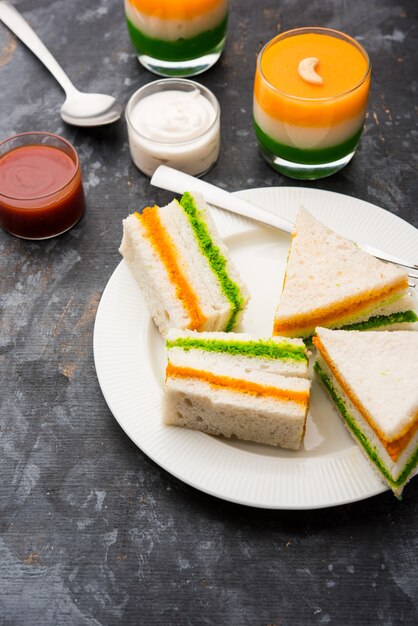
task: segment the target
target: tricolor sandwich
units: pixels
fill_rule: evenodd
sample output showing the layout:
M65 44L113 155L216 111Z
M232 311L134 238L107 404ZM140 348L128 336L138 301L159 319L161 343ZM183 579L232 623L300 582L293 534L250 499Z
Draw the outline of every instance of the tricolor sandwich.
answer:
M307 352L302 340L282 338L259 338L247 334L198 332L171 330L167 337L168 363L166 372L164 418L165 424L190 428L214 435L233 436L245 440L292 449L299 449L303 437L309 398L310 382L307 378Z
M336 406L350 432L368 459L398 497L408 480L414 475L418 461L418 388L416 376L418 369L418 333L406 331L381 332L377 333L335 330L317 328L313 341L318 350L318 360L315 365L315 369Z
M124 231L120 251L139 285L155 322L164 337L170 327L200 330L215 330L230 331L238 325L249 295L230 258L229 251L223 243L209 214L202 196L186 192L179 203L176 199L165 207L148 207L140 214L136 212L123 221Z
M416 303L414 297L408 293L408 280L406 272L393 264L385 263L363 251L354 243L337 234L316 219L306 209L300 208L293 233L283 288L275 318L273 335L309 338L317 326L355 330L381 329L405 329L418 320L415 310Z

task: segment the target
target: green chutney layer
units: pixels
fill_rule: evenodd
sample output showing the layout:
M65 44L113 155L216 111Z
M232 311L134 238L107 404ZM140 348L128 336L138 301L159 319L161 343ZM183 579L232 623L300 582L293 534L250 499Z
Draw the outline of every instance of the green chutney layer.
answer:
M201 57L213 51L224 39L226 35L228 15L226 15L219 25L212 29L200 33L190 38L182 38L175 40L166 40L149 37L135 26L128 18L126 18L128 30L132 42L138 54L143 54L164 61L184 61Z
M355 149L359 141L362 131L362 127L350 137L344 141L335 145L324 148L316 149L311 149L299 148L280 143L266 134L254 120L253 121L256 135L259 142L264 149L273 154L288 161L299 164L316 165L331 163L343 158L352 153Z
M392 488L396 489L400 487L405 483L418 462L418 449L417 447L406 463L402 472L395 480L380 458L376 449L369 441L357 424L355 420L348 410L346 405L343 399L336 389L330 378L321 367L317 361L314 366L314 369L319 376L327 391L334 402L338 410L354 437L363 448L372 462L376 466Z
M364 321L350 323L339 326L327 326L332 329L345 330L354 330L363 331L372 330L376 328L381 328L394 325L407 323L409 324L418 322L418 317L415 311L411 310L397 312L387 315L380 315L372 317ZM312 346L312 336L306 337L302 339L307 347Z
M368 330L379 327L404 323L414 323L418 321L418 315L412 310L406 310L408 311L397 312L387 315L381 315L372 317L365 321L347 324L338 328L340 330Z
M218 281L222 291L230 303L232 311L231 315L225 328L225 332L231 331L235 326L238 314L244 307L245 302L240 288L231 278L227 269L227 261L218 246L214 243L207 227L204 214L198 208L191 193L187 192L181 197L180 205L187 216L190 224L196 237L201 252L206 257L210 267Z
M247 341L234 341L214 339L203 339L192 337L180 337L173 340L167 340L166 344L168 348L180 347L185 350L200 349L208 352L227 353L233 355L276 360L291 360L308 363L305 347L296 345L286 342L275 342L271 340Z

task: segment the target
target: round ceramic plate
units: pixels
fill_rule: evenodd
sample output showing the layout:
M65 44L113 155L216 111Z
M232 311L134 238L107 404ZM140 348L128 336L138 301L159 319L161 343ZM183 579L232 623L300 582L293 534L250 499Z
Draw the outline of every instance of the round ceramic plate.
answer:
M164 344L149 315L140 291L123 260L115 270L104 291L97 313L94 332L94 356L98 380L109 408L128 436L154 461L177 478L202 491L229 501L257 507L281 509L309 509L332 506L364 499L385 491L386 487L375 475L346 430L339 416L314 377L306 433L302 448L297 452L210 436L203 433L162 425L161 412L166 358ZM294 221L299 206L303 205L313 214L336 231L358 242L364 242L407 259L414 259L418 246L418 231L411 225L377 206L340 194L304 188L281 187L246 190L238 194L268 210ZM252 298L244 318L243 331L264 335L270 334L284 274L290 236L282 232L214 208L213 216Z

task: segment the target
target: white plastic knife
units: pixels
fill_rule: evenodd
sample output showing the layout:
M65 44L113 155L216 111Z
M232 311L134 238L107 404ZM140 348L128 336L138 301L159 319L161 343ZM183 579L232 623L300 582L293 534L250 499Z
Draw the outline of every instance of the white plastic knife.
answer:
M208 203L217 207L257 221L289 233L293 231L293 223L286 219L256 205L212 184L164 165L160 165L156 170L150 181L153 186L181 194L188 190L200 192ZM414 271L411 277L418 278L418 264L414 265L394 255L380 250L366 244L356 242L359 247L370 254L382 260L397 264Z

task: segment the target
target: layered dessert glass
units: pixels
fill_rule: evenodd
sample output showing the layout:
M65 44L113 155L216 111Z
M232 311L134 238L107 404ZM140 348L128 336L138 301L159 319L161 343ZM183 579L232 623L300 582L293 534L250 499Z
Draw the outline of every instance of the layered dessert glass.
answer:
M274 169L292 178L315 179L330 175L345 166L353 157L362 132L366 111L369 91L371 66L367 53L358 42L343 33L325 28L300 28L280 34L263 47L258 57L255 77L253 110L255 131L262 155Z
M209 68L219 59L225 43L228 13L228 0L125 0L125 14L130 38L142 65L157 75L183 77L198 74Z

